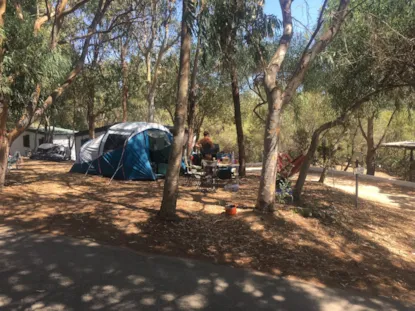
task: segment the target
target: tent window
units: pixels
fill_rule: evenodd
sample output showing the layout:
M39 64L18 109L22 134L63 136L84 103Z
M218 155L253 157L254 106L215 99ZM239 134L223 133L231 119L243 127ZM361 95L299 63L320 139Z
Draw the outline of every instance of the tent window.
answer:
M149 130L148 129L147 134L149 138L149 149L152 151L160 151L166 148L171 144L167 135L165 132L158 130Z
M23 138L23 146L27 148L30 148L30 136L28 135L24 135Z
M130 135L110 134L109 134L107 138L105 143L103 152L105 153L110 151L118 149L123 147L126 140Z

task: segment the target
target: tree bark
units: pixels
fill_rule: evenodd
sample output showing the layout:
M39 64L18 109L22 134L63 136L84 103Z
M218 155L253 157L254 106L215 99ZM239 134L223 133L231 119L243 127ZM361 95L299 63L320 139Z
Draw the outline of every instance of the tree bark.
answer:
M280 0L280 4L283 17L283 25L284 31L279 43L277 50L266 69L265 68L264 86L267 96L268 110L264 138L264 150L261 177L256 206L256 208L265 211L274 211L277 170L278 146L281 118L281 111L283 103L282 92L276 82L276 76L280 69L288 50L291 40L293 34L291 10L292 0Z
M128 95L129 97L128 90L128 64L126 60L126 58L128 47L128 38L127 38L125 43L123 44L121 39L121 55L122 77L122 109L123 113L122 122L127 122L127 109Z
M318 182L320 183L324 183L327 176L327 174L329 167L329 163L326 163L324 166L323 170L321 174Z
M188 116L187 120L188 126L188 132L187 153L187 157L191 157L190 156L193 150L194 135L195 119L195 115L197 107L197 94L196 96L197 87L196 83L198 70L198 66L200 50L201 42L201 35L199 32L198 39L195 54L192 72L191 79L190 87L189 102Z
M155 115L155 92L151 91L150 91L147 97L148 107L148 122L152 123L153 121L154 123Z
M367 147L366 161L367 169L367 175L370 175L375 176L376 164L375 165L376 152L374 138L374 116L372 116L367 118L367 131L366 135Z
M8 113L8 104L7 99L3 97L0 101L0 193L4 187L7 168L7 166L9 151L10 144L6 126Z
M306 72L317 55L323 51L327 45L331 42L338 32L348 12L347 8L349 4L350 0L341 0L330 24L322 35L315 41L315 37L320 30L323 23L323 14L328 1L325 1L322 8L318 19L317 26L303 53L296 69L293 75L288 82L283 94L281 94L276 78L287 53L293 33L293 29L291 11L292 0L280 0L281 9L283 20L283 33L276 51L265 70L264 86L267 94L268 112L264 142L264 156L261 179L256 208L263 209L273 209L275 202L276 162L278 153L277 146L280 132L281 112L284 107L291 102L293 96L303 80ZM306 175L310 164L309 163L304 175ZM307 161L311 162L310 157Z
M246 162L244 141L244 137L242 120L241 111L240 98L238 78L237 73L237 69L235 63L231 60L230 69L231 84L232 90L232 94L234 106L234 113L235 123L237 134L238 147L239 157L239 175L243 178L246 174Z
M308 172L314 157L314 155L318 147L320 135L322 131L322 130L317 129L313 134L309 149L308 150L304 161L301 167L298 179L297 180L293 193L294 201L300 202L302 192Z
M281 111L280 106L282 101L281 97L281 93L278 89L275 96L281 98L275 101L275 109L273 104L269 104L269 109L264 137L264 150L262 170L259 190L256 208L265 211L274 211L276 185L277 169L278 149L279 135L275 133L280 131Z
M190 12L189 1L191 0L184 0L183 3L181 29L180 67L178 80L179 78L174 127L174 137L169 158L167 173L164 185L163 198L159 215L162 219L172 219L176 218L176 208L178 192L179 178L181 160L182 160L185 131L185 123L187 111L187 105L189 85L190 61L191 39L191 32L187 25L187 21L186 19Z
M0 134L0 192L3 190L5 183L7 168L8 162L8 158L10 145L7 136L1 136Z
M95 138L95 116L93 112L93 108L94 107L90 108L90 102L88 105L88 132L90 140ZM92 108L92 113L90 112L91 110ZM93 100L89 101L92 102L92 101Z

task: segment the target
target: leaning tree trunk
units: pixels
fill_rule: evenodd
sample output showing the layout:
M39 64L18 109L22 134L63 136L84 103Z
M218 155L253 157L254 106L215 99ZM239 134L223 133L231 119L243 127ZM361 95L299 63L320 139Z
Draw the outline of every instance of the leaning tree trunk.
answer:
M178 191L180 168L183 152L183 148L185 136L185 123L187 111L187 105L189 84L190 62L191 38L190 30L187 25L186 16L188 16L190 12L189 4L188 1L183 1L181 33L180 65L179 76L179 85L178 89L176 107L174 127L174 137L169 158L167 173L164 185L163 198L159 215L162 219L174 219L176 216L176 208Z
M321 132L316 130L313 134L310 146L307 153L304 161L301 167L298 179L297 180L293 193L294 201L298 202L301 198L301 194L304 186L307 175L316 151L317 151L320 136Z
M238 147L239 157L239 175L243 178L246 174L246 163L245 154L244 137L242 121L240 102L239 84L237 74L237 69L234 63L231 61L230 75L231 77L232 94L234 106L234 112L235 122L237 134Z

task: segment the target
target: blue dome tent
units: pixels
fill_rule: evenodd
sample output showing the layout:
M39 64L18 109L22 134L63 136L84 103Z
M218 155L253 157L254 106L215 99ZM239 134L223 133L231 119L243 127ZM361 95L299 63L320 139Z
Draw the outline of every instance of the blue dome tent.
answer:
M165 174L173 137L169 130L165 127L154 123L136 122L121 123L111 126L106 133L85 143L81 148L76 162L69 172L99 175L109 177L121 180L155 180Z

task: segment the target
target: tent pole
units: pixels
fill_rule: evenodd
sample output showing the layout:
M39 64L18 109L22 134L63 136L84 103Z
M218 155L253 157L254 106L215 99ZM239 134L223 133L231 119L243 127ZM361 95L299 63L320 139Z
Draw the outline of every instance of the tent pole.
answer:
M125 152L126 146L128 142L132 135L130 135L126 140L123 147L123 151L120 158L117 168L115 172L111 178L109 182L110 185L112 181L118 171L122 166L121 164L123 157L123 156Z

